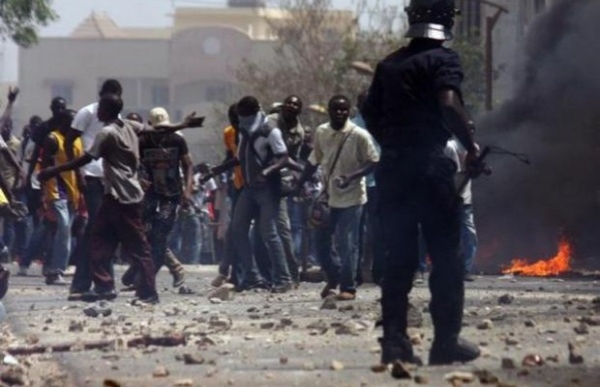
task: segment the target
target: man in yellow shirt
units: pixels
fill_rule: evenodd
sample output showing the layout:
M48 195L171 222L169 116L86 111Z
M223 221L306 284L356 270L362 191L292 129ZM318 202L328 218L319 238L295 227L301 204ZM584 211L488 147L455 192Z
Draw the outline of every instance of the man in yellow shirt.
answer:
M44 182L42 186L43 202L51 216L56 219L56 229L52 252L50 259L47 263L46 284L51 285L68 285L62 275L67 266L71 248L71 228L75 213L81 199L81 193L79 185L78 171L67 171ZM66 139L71 126L72 120L76 112L68 110L63 113L58 127L49 134L44 143L42 163L43 168L52 167L67 163L69 159L66 147ZM73 153L75 157L83 156L83 148L82 141L78 138L73 143Z

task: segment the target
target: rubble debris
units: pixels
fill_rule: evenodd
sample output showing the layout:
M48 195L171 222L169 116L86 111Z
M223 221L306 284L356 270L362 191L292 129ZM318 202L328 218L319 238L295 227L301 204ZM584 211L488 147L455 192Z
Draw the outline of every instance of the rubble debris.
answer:
M275 327L275 323L271 321L269 322L264 322L260 324L260 329L268 330L269 329L273 329Z
M226 316L222 316L218 315L220 316L211 316L208 322L209 326L214 329L218 331L225 331L231 329L231 328L233 324L232 319Z
M509 346L515 346L519 344L519 340L516 339L512 337L507 337L505 340L505 344Z
M578 326L574 327L575 334L576 333L580 335L584 335L589 334L589 331L588 326L585 322L581 322Z
M193 379L181 379L174 382L173 387L193 387Z
M572 343L568 343L569 357L569 363L573 365L582 364L584 363L584 359L582 355L580 354L576 345Z
M391 374L393 378L398 379L412 379L412 377L407 366L403 363L399 361L395 361L397 362L394 362L391 368Z
M508 305L512 304L514 300L514 296L513 296L509 294L504 294L498 298L498 304L501 305Z
M559 355L550 355L546 357L546 361L556 363L560 362L559 361Z
M206 297L212 302L212 300L217 299L221 301L232 301L235 293L235 285L228 283L226 283L210 292Z
M337 335L347 335L358 336L358 330L355 324L351 322L347 323L341 324L335 331L336 336Z
M337 308L337 304L336 299L334 296L330 296L325 298L320 308L322 310L336 310Z
M444 374L444 379L448 382L455 386L459 386L463 383L471 383L475 380L475 376L473 373L469 372L465 372L455 371L457 372L452 372L445 375Z
M152 375L156 378L165 377L169 376L169 371L165 366L161 365L157 365L154 370Z
M484 385L490 384L495 385L500 381L498 377L489 371L484 369L485 370L478 370L474 372L474 373L479 380L480 383Z
M501 365L502 369L508 370L509 369L516 369L516 363L514 359L505 357L501 359Z
M416 385L417 384L422 385L430 383L429 382L429 378L424 375L415 375L414 379L413 379Z
M100 316L105 317L110 316L112 313L112 309L108 308L107 304L104 300L95 304L89 306L83 309L83 312L86 316L95 318L96 317Z
M3 364L7 365L11 365L14 366L19 365L19 363L17 359L11 355L10 354L6 354L3 359Z
M103 387L122 387L121 383L118 382L112 379L105 379L103 382Z
M350 304L347 304L342 306L337 309L341 312L353 311L354 309L354 305Z
M180 334L171 334L173 335L161 336L154 336L147 335L129 340L127 342L127 347L138 347L142 346L145 347L150 346L173 347L187 344L186 343L186 337Z
M527 367L535 367L544 365L544 359L540 356L536 354L528 354L523 358L522 362L522 366Z
M532 328L536 326L536 324L534 320L530 319L529 319L524 322L525 327L527 327Z
M333 360L331 363L330 368L331 370L336 371L340 371L344 369L344 365L343 363L336 360Z
M492 329L494 325L493 323L490 319L486 319L482 321L477 325L477 329L482 330L487 330Z
M600 319L599 317L591 316L583 316L580 321L583 323L587 324L589 326L600 326Z
M288 364L289 360L287 357L283 356L279 359L280 364L284 365Z
M412 304L409 304L407 316L407 326L410 328L421 328L423 325L423 312L422 312Z
M41 345L22 347L10 347L6 349L6 352L12 355L17 356L40 354L48 352L69 352L78 346L82 350L92 350L99 349L99 350L111 348L114 342L110 340L101 340L99 341L95 341L79 343L75 342L71 343L48 345Z
M76 321L72 320L71 322L70 320L68 331L71 332L83 332L84 327L84 323L81 321Z
M185 353L184 355L183 353L183 358L184 364L189 365L201 365L205 363L205 361L204 357L199 354L195 353L196 354L190 353Z
M280 326L284 327L288 326L292 326L293 324L293 320L289 318L283 318L281 319L280 320Z
M387 371L388 369L387 365L383 364L377 364L372 366L371 367L371 371L374 373L382 373Z
M183 295L190 295L195 294L195 291L193 290L189 287L185 285L181 285L178 290L178 294Z

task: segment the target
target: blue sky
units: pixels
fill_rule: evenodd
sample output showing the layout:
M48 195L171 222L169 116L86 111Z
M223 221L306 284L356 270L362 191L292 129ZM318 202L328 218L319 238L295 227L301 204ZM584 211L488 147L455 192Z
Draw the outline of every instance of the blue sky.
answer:
M58 21L40 31L42 36L64 36L70 34L77 25L93 11L104 11L120 26L169 26L171 21L169 16L173 11L174 7L191 6L207 7L211 6L221 7L226 5L227 0L53 0L53 6L60 17ZM0 78L6 82L16 82L18 71L17 47L6 41L2 46L0 62ZM343 8L353 8L356 0L332 0L335 7ZM391 4L404 0L383 0ZM279 2L273 0L266 2L271 5L275 5Z

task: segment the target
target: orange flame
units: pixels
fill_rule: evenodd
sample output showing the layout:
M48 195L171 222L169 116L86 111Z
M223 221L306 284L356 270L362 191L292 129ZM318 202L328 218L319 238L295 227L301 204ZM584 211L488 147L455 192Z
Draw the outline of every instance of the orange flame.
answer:
M572 246L567 240L562 240L559 244L559 250L556 256L548 260L541 260L533 264L529 264L525 259L515 259L511 262L511 266L502 271L503 274L517 274L525 276L543 277L557 275L566 272L570 270L570 263L572 255Z

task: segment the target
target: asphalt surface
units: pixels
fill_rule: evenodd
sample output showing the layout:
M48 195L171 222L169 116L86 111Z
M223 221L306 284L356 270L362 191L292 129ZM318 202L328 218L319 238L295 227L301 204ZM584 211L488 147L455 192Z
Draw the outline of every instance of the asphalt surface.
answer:
M355 302L338 302L336 310L320 310L322 302L318 295L322 284L302 284L299 289L283 295L254 292L235 294L232 300L211 302L207 297L217 267L187 267L187 284L196 294L182 295L171 287L171 279L167 272L161 272L158 280L162 303L151 307L132 306L133 293L122 293L115 301L107 303L112 315L105 317L87 317L82 310L90 304L66 301L68 288L45 286L41 276L11 277L11 287L4 303L8 312L8 325L2 329L2 346L8 348L71 344L69 352L16 356L26 374L25 380L32 386L103 386L107 378L122 386L408 386L421 382L431 386L450 386L444 376L455 371L473 372L485 370L499 379L492 386L600 386L600 304L592 302L600 293L600 282L583 279L542 279L483 276L468 284L463 336L480 344L485 355L471 364L442 367L424 367L410 372L413 379L396 380L387 372L377 373L370 370L379 360L377 339L382 333L373 327L379 312L377 300L379 292L375 286L362 286ZM156 336L185 335L186 345L175 347L154 346L134 348L123 348L129 339L146 335ZM426 360L432 337L431 320L424 312L423 327L410 329L417 354ZM412 301L419 310L427 310L427 285L419 285L413 290ZM584 364L570 364L568 342L574 344ZM523 366L522 361L528 355L539 355L544 365ZM112 343L105 349L83 350L84 344L92 342ZM202 364L186 364L180 359L186 354ZM166 370L168 376L156 376L152 373ZM476 374L472 385L481 385ZM504 369L512 361L514 369Z

